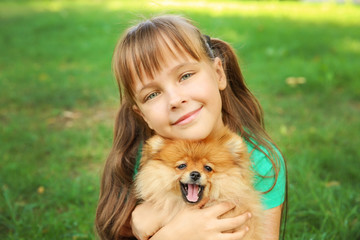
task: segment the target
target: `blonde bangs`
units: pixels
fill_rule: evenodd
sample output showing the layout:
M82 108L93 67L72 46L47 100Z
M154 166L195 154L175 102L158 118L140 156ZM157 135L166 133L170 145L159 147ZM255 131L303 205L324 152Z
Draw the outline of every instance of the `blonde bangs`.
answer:
M160 71L166 64L167 60L165 56L171 55L176 58L187 56L197 61L209 58L206 52L204 40L198 29L185 19L175 16L163 16L148 20L129 30L118 46L114 54L113 65L115 74L118 79L131 98L134 98L134 81L141 80L145 77L153 79L156 73Z

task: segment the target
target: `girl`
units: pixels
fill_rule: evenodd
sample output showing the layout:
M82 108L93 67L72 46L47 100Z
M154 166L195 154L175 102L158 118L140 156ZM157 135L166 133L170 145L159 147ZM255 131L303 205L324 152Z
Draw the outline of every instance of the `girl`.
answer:
M189 208L178 214L168 223L161 222L163 213L155 211L149 201L138 205L131 189L141 153L141 144L155 133L167 138L205 139L226 125L241 135L247 143L256 176L254 182L255 188L263 193L263 204L266 211L266 229L268 233L268 239L278 239L284 201L285 197L286 169L283 158L264 129L262 111L258 102L246 86L234 52L228 44L220 40L204 36L189 20L176 16L161 16L143 22L127 31L116 47L113 58L113 69L120 88L121 106L116 119L113 146L105 166L101 184L100 198L96 216L96 228L101 239L130 239L135 237L139 239L241 239L247 232L246 220L252 216L250 212L233 218L217 219L221 215L235 207L228 203L219 204L208 208L196 207ZM240 228L236 233L230 230Z

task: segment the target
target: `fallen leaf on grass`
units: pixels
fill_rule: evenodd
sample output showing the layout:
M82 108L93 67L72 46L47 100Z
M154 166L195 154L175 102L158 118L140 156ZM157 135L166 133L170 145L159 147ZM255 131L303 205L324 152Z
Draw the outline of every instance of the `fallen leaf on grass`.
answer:
M64 111L63 114L63 116L65 120L65 127L72 127L74 123L73 122L81 116L80 113L78 113L70 111Z
M340 182L336 181L330 181L325 184L325 185L327 188L331 187L340 186Z
M305 84L306 82L306 78L304 77L289 77L287 78L286 79L286 84L287 84L292 87L294 87L298 85Z
M72 119L70 120L77 119L80 117L80 114L75 112L69 111L65 111L64 110L63 115L66 119Z
M37 190L38 194L43 194L45 192L45 188L42 186L40 186L40 188L39 186Z
M284 125L283 124L280 128L280 133L283 135L287 135L288 131L288 128Z
M281 125L280 128L280 133L283 135L289 135L293 133L295 133L293 132L297 129L293 126L289 126L289 127L285 125Z

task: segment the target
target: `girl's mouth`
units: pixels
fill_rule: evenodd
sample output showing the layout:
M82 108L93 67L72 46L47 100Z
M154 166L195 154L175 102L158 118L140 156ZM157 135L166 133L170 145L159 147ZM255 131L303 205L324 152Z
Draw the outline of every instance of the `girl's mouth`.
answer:
M177 120L173 123L171 124L174 125L184 125L190 122L196 118L196 117L200 112L202 108L202 105L199 109L192 111L184 115Z

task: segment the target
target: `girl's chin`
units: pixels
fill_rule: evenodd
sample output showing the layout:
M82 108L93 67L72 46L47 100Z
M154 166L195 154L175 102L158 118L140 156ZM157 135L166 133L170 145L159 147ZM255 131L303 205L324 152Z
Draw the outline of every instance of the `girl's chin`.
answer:
M223 132L224 126L223 124L219 124L214 127L213 125L208 123L207 124L201 123L203 124L195 123L197 124L193 124L190 126L173 126L167 131L161 132L157 132L157 134L165 138L174 139L195 140L193 141L202 140L212 136L216 136L218 132L219 133Z
M188 131L184 131L180 132L177 134L175 134L173 138L179 139L194 140L194 141L198 140L202 140L208 137L211 133L211 131L199 131L199 129L194 130L190 129Z

